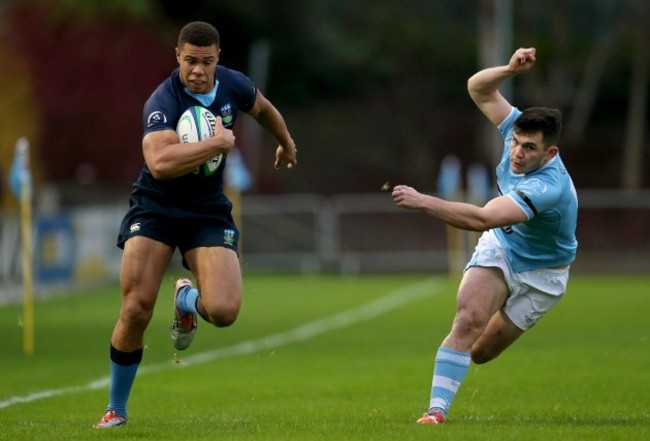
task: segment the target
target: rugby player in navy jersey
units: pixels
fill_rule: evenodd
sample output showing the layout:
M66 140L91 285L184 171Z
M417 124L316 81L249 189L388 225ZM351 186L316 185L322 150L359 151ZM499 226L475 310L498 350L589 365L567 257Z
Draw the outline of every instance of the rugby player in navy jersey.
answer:
M191 22L180 30L176 50L178 67L153 93L144 105L143 114L144 132L142 147L145 163L130 198L130 208L122 221L117 245L123 249L121 276L122 306L110 342L110 377L109 400L105 415L94 427L99 428L121 427L127 423L127 403L143 352L143 335L151 319L165 272L176 248L181 252L183 265L191 271L197 287L187 278L177 280L174 287L174 316L170 330L175 349L184 350L190 345L197 326L197 316L219 328L233 324L239 313L242 294L242 282L237 250L239 234L231 215L232 205L223 192L223 174L227 154L236 144L232 129L241 111L253 117L264 130L278 142L274 168L293 168L297 165L296 148L281 114L242 73L218 65L220 50L220 35L213 26L204 22ZM215 136L198 142L180 144L176 131L176 125L182 113L191 106L204 106L216 116Z
M448 201L420 193L408 186L398 185L392 191L396 206L422 211L456 228L484 232L465 270L457 295L457 310L450 332L437 351L428 411L417 420L417 424L440 424L445 422L448 410L470 366L470 362L485 363L495 358L529 329L563 297L567 285L570 265L576 254L577 197L573 183L559 155L558 143L561 127L561 116L559 110L542 107L531 108L521 111L510 104L497 90L505 80L530 69L535 64L535 48L519 48L506 65L481 70L468 80L468 91L475 104L499 130L504 139L504 150L496 171L499 195L482 207L460 202Z

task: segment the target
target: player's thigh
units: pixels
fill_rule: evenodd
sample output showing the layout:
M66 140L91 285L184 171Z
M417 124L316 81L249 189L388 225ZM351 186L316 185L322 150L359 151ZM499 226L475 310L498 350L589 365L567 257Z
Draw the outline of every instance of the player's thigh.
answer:
M458 313L463 313L471 314L475 320L483 321L485 325L495 312L500 309L505 302L509 294L509 288L505 281L503 271L497 267L485 267L475 266L467 269L464 274L459 287L457 297L457 303Z
M124 299L132 302L136 302L147 308L153 308L160 288L163 277L173 254L173 249L165 244L143 236L137 236L125 241L121 267L120 282Z
M462 352L468 352L484 330L493 314L505 300L507 293L507 288L500 269L492 267L469 267L464 274L457 295L457 308L451 331L443 342L443 346Z
M239 258L236 252L229 248L217 246L215 247L201 247L190 250L185 253L184 257L197 281L197 287L200 291L203 304L209 309L212 304L216 303L232 308L236 307L238 309L241 302L242 290L242 282Z

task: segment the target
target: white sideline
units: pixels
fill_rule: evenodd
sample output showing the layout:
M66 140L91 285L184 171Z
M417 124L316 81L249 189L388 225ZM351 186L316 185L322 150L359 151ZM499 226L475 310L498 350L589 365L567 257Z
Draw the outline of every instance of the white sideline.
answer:
M187 365L204 363L216 360L245 355L286 345L307 340L333 330L339 329L372 319L407 304L433 294L438 285L434 279L428 279L421 282L402 288L376 300L361 306L327 317L310 322L288 331L274 334L255 340L249 340L230 346L200 353L183 358L183 364ZM0 409L23 403L28 403L52 397L98 389L109 386L109 377L105 377L81 386L75 386L42 391L22 396L14 396L0 402ZM156 364L141 366L138 370L138 376L164 371L176 368L178 364L165 362Z

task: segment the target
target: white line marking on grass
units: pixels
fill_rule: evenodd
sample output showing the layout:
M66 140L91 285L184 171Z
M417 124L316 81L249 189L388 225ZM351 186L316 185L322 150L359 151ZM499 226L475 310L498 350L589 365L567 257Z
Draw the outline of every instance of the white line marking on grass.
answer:
M246 355L310 339L329 332L369 320L425 297L434 294L438 285L433 278L405 287L364 305L327 317L310 322L288 331L274 334L255 340L249 340L227 347L204 352L182 358L186 364L200 364L222 359ZM0 402L0 409L23 403L27 403L53 397L104 388L109 385L109 376L91 382L83 386L75 386L38 392L23 396L14 396ZM177 367L173 364L167 362L142 366L138 369L138 377L152 373L170 370Z

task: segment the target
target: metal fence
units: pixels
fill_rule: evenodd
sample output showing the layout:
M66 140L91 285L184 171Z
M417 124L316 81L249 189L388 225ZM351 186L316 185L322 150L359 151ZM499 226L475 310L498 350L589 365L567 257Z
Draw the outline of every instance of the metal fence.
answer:
M343 273L411 271L444 272L461 269L473 249L479 234L452 229L422 213L395 208L389 194L343 194L325 198L318 195L246 197L242 205L243 246L242 262L246 270L301 271L337 271ZM573 272L650 273L650 191L581 190L578 227L579 253L573 268Z
M343 274L355 274L369 272L437 272L460 271L472 250L478 235L450 228L422 213L398 209L387 192L374 194L341 194L328 197L312 194L301 194L270 196L243 196L238 221L242 229L241 258L243 272L335 272ZM117 280L122 252L114 246L118 227L125 209L123 203L111 205L80 207L53 215L37 215L34 220L35 229L34 254L36 286L39 293L75 285ZM650 191L581 190L578 228L579 252L572 272L599 273L646 273L650 271ZM0 227L0 301L19 297L21 282L19 219L15 214L2 216ZM173 265L179 265L180 259L177 254Z

